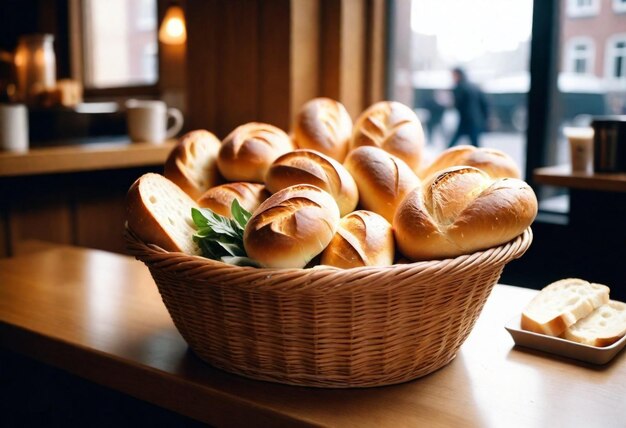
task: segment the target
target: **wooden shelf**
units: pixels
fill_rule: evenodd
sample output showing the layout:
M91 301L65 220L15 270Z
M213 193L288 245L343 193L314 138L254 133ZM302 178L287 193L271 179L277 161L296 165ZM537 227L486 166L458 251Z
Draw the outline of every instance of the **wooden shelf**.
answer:
M553 166L535 169L533 175L534 181L540 184L566 187L575 189L605 191L610 192L626 192L626 173L591 173L589 174L577 172L572 172L568 165Z
M34 148L24 153L0 152L0 177L7 177L46 174L75 172L136 167L163 164L167 156L175 144L175 140L169 140L161 144L139 143L132 143L128 141L95 143L58 147Z

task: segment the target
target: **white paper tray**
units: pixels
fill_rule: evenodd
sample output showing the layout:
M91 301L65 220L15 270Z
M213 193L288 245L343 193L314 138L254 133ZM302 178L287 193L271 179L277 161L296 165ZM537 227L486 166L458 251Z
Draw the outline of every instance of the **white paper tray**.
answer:
M597 347L581 344L560 338L540 334L528 331L522 330L520 326L520 322L521 314L510 320L505 326L506 330L510 333L516 345L530 348L578 360L600 365L608 363L612 359L623 349L626 344L626 336L622 337L618 342L606 347Z

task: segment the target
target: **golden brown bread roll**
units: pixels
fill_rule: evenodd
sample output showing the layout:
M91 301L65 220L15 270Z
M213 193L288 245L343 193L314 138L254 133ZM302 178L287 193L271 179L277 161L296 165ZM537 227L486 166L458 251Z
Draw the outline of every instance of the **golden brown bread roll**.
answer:
M144 243L155 244L168 251L199 255L201 250L192 239L196 231L191 216L191 208L197 208L196 204L183 190L170 180L161 175L153 173L148 173L143 175L132 184L126 196L126 218L128 226Z
M303 184L289 187L281 190L265 200L252 216L246 226L244 234L244 245L247 255L265 267L284 268L302 268L328 245L336 231L340 219L338 206L330 194L313 185Z
M420 172L420 177L424 179L436 172L454 166L472 166L483 170L493 178L521 178L520 171L515 161L507 154L497 149L489 148L479 148L468 145L462 145L453 147L443 151L429 166Z
M239 204L249 212L254 212L259 206L269 195L263 184L242 182L232 182L213 187L205 192L197 201L200 207L207 208L214 212L223 216L231 218L231 207L234 199L238 200Z
M473 167L452 167L432 176L424 182L422 187L417 188L407 195L398 208L393 221L394 233L400 252L412 261L447 258L470 253L505 243L522 233L533 221L537 213L537 199L531 187L523 181L511 178L493 179L481 170Z
M321 258L321 264L344 268L368 266L384 266L394 264L395 243L391 224L381 216L371 211L359 210L351 213L341 219L337 231L329 244L323 252Z
M220 180L217 164L217 157L222 143L211 132L204 130L194 130L182 136L177 144L167 157L164 169L164 176L175 183L195 200L208 189L216 185Z
M371 106L360 115L354 125L352 137L350 143L350 150L362 146L376 146L403 160L414 172L419 170L424 144L424 135L420 120L412 109L401 103L392 101L382 101Z
M314 98L304 104L296 117L294 125L294 141L297 148L316 150L329 156L340 162L344 160L347 154L349 141L352 133L352 120L344 106L340 102L327 98Z
M263 183L267 170L273 161L281 155L294 149L289 136L282 130L272 125L262 123L252 122L240 126L233 130L223 141L219 152L217 161L220 173L229 181L239 181Z
M339 206L341 217L354 210L358 202L359 197L356 183L353 178L343 165L330 157L316 151L300 149L280 156L270 167L266 176L266 187L272 193L296 184L309 184L319 187L332 195Z
M364 209L375 212L381 215L391 223L397 207L407 193L420 184L420 180L412 170L400 159L377 147L362 146L351 151L346 159L344 165L356 181L359 193L360 204Z

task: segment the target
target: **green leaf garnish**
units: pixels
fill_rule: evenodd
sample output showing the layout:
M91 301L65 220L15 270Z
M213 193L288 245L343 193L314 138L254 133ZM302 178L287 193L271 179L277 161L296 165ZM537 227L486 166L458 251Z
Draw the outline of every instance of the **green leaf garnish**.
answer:
M243 243L243 236L246 224L252 215L239 204L238 199L234 199L231 208L232 219L220 215L206 208L192 208L191 216L197 230L193 238L200 248L204 257L222 261L228 263L243 266L260 266L257 262L247 257Z

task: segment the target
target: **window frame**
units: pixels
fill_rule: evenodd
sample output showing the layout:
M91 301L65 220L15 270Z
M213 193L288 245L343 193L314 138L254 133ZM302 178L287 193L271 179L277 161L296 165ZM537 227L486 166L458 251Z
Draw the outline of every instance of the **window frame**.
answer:
M596 53L595 42L592 37L582 36L577 36L571 38L566 41L563 69L567 72L576 74L589 75L593 75L595 70L595 59ZM580 73L576 71L576 61L580 59L586 59L586 69L584 73ZM582 58L578 56L579 51L575 48L582 45L586 45L586 57Z
M161 63L161 49L157 49L157 78L155 83L146 85L121 86L104 88L89 88L84 85L85 75L84 41L87 34L84 27L84 5L83 0L69 0L70 45L71 74L73 79L77 80L83 84L83 93L85 100L95 100L117 98L123 99L133 97L155 97L160 95ZM161 2L157 1L157 26L162 18Z
M607 38L605 49L605 64L604 75L607 80L614 84L623 85L626 81L626 33L618 33ZM625 46L621 48L622 52L623 62L622 76L616 77L613 73L614 60L619 52L615 45L619 42L624 42Z
M601 0L590 0L590 5L580 5L578 0L568 0L567 2L566 13L568 17L573 18L582 18L591 17L595 16L599 14L601 9Z

